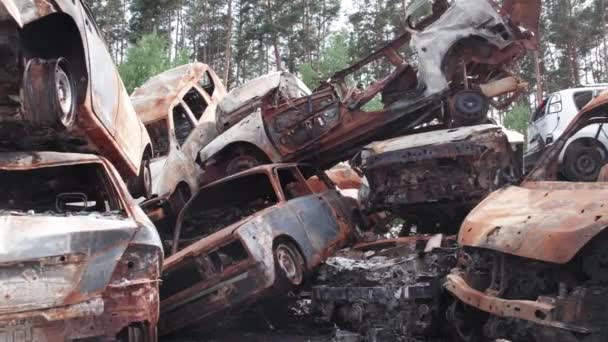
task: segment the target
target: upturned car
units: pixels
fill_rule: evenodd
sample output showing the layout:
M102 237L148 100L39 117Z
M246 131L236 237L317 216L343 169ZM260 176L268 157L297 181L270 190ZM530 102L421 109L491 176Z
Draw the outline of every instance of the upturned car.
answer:
M150 163L153 153L151 142L144 126L137 116L119 74L91 12L82 0L1 0L0 5L0 36L1 62L0 78L3 84L0 91L0 145L3 149L16 151L47 150L62 152L94 153L105 157L112 162L128 184L134 197L149 196L151 188Z

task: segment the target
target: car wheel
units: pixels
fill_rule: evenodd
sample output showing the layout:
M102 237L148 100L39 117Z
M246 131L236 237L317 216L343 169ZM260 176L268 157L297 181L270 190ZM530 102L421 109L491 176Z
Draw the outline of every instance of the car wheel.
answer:
M146 155L142 158L139 175L133 180L133 185L131 191L134 198L144 197L145 198L150 198L152 194L152 180L150 164L150 157Z
M584 182L593 182L597 181L600 172L605 162L600 147L593 144L586 144L583 142L575 142L568 148L564 157L563 170L567 180L575 182L577 181Z
M293 286L298 286L302 284L304 279L304 259L296 246L288 242L279 242L274 249L274 256L276 267L277 276L280 283L286 283Z
M257 166L262 165L262 162L258 160L255 156L241 155L236 156L229 161L226 167L226 174L227 176L235 174L253 168Z
M486 119L489 108L489 100L482 94L480 92L468 90L458 91L452 98L451 104L454 122L458 125L476 124L482 122Z
M67 60L63 58L51 60L32 59L28 62L25 73L23 90L24 96L25 118L37 125L48 126L56 128L63 128L67 129L73 126L76 120L77 95L75 83L69 70L70 70Z

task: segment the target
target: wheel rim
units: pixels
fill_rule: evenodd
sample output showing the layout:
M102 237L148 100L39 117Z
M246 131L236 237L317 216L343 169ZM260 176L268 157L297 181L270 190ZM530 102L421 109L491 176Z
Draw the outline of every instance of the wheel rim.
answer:
M68 75L63 68L60 63L57 63L55 67L55 85L57 98L61 111L61 117L59 118L62 124L67 127L72 123L73 119L73 99L74 93L72 88L72 84Z
M598 166L595 160L591 156L587 154L583 154L578 157L575 163L576 170L575 171L579 174L583 176L591 176L597 172Z
M462 121L481 121L487 116L487 112L489 109L489 105L487 99L480 93L473 91L460 91L454 95L453 104L454 113L457 118Z
M294 285L300 285L302 282L303 276L301 268L296 256L294 254L295 252L285 245L278 246L276 252L278 265L284 274L287 279Z

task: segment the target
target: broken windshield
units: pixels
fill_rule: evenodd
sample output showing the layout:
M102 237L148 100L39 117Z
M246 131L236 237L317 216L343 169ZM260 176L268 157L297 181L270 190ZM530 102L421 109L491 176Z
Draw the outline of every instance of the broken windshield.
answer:
M0 184L4 184L0 197L0 211L34 214L84 214L97 213L115 215L123 210L120 203L102 165L96 163L75 165L50 167L28 170L0 170Z
M278 199L273 186L268 175L264 173L254 173L204 188L190 203L185 210L180 233L180 248L229 226L277 203Z

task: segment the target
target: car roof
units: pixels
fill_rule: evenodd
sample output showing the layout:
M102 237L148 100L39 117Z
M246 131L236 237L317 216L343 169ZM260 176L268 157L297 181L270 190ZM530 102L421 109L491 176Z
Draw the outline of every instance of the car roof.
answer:
M272 90L280 87L289 93L293 89L299 89L307 94L311 93L310 89L298 78L289 72L283 71L278 71L263 75L254 79L250 80L235 88L227 94L219 104L220 112L227 113L233 112L252 100L258 98L262 97Z
M144 123L156 121L167 117L168 113L175 101L182 92L184 88L193 82L198 82L209 69L208 65L198 62L180 66L164 72L151 78L133 92L131 99L134 108L137 114Z
M90 154L67 153L53 152L0 152L0 170L24 170L41 168L53 166L82 164L95 163L103 163L104 159L96 155Z
M307 166L306 164L288 163L283 163L279 164L268 164L255 167L227 177L221 179L204 186L198 191L200 192L204 191L204 189L215 186L215 185L231 181L231 180L243 177L251 174L262 173L260 172L266 173L271 172L276 169L279 168L298 167Z

